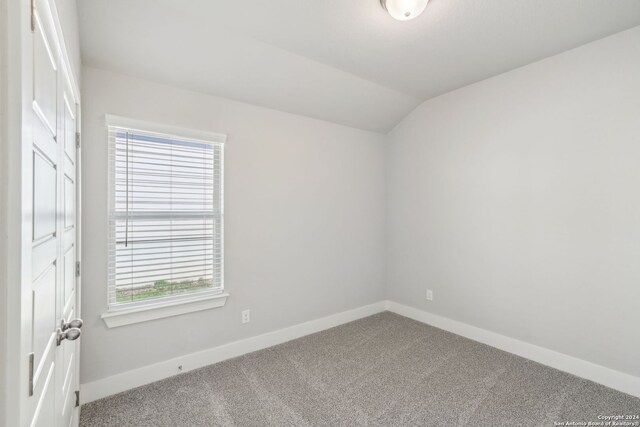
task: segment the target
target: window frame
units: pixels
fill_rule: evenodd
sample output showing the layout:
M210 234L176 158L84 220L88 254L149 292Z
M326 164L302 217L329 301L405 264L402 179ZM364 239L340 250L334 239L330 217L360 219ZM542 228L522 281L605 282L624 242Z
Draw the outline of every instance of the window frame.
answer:
M111 126L136 132L158 134L162 136L171 137L190 141L217 145L220 150L220 207L219 211L220 229L220 249L222 261L220 267L220 286L214 289L131 302L114 304L110 302L112 282L115 278L109 277L109 267L107 267L107 292L106 299L107 311L101 316L109 328L128 324L212 308L224 306L229 295L225 292L224 273L224 149L227 137L223 134L175 127L161 124L131 119L113 115L105 115L105 122L109 149L108 164L108 184L107 199L108 245L112 244L113 237L111 227L112 216L115 217L112 198L115 190L111 188L114 184L112 175L115 171L115 166L111 163L116 160L111 154L112 149L108 134ZM112 249L108 247L107 252L109 257Z

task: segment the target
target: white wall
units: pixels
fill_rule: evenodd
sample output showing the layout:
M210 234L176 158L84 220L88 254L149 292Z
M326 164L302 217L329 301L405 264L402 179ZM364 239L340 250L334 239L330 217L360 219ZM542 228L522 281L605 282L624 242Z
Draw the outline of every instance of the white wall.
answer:
M640 26L636 28L461 89L423 103L389 134L388 158L387 295L392 300L625 372L640 377L640 110ZM435 300L429 303L425 299L426 288L433 289Z
M379 301L384 297L385 266L384 253L385 196L384 136L378 134L178 89L91 68L83 68L83 145L82 149L83 223L83 270L82 308L85 324L82 337L81 382L86 383L149 364ZM108 330L99 316L106 311L107 251L107 133L103 121L106 113L165 124L229 134L225 152L225 267L226 289L231 295L225 307ZM251 324L240 325L240 311L251 308Z

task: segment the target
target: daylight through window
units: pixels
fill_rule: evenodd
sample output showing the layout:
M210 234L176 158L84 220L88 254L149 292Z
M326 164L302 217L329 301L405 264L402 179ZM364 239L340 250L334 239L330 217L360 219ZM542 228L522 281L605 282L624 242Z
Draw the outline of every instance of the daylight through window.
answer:
M109 309L117 309L149 304L156 304L220 293L223 287L223 143L197 140L109 125L110 195L109 230Z

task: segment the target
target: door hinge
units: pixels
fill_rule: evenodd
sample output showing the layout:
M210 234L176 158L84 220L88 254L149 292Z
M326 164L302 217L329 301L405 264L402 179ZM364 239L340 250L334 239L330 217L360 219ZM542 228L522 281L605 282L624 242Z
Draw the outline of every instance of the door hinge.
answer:
M34 378L34 353L32 352L28 354L29 360L29 364L28 371L29 369L28 378L28 387L29 397L33 396L34 392L34 382L33 384Z
M75 407L79 407L80 405L80 392L81 391L77 390L75 392L76 401L75 402Z
M80 133L78 132L76 132L75 137L76 143L76 147L79 148L80 146Z
M81 272L81 268L80 261L77 261L76 264L76 268L75 273L76 277L80 277Z
M30 5L31 12L30 23L31 31L32 33L35 32L36 25L35 18L35 0L31 0Z

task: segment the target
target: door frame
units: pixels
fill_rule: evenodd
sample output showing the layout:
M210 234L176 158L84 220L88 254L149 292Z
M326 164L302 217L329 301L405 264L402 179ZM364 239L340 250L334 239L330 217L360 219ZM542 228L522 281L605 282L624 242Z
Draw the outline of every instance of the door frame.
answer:
M9 164L8 159L9 151L7 146L9 133L8 128L9 121L7 115L9 102L8 101L8 65L12 62L7 60L9 55L8 44L8 8L6 2L1 2L0 7L0 200L7 201L7 184L9 176L7 169ZM8 318L6 314L8 306L7 284L7 249L6 245L7 235L7 218L8 210L5 202L0 208L0 338L0 386L0 414L7 414L7 408L6 400L8 395L7 382L7 348ZM0 418L0 426L5 426L8 420Z
M4 351L3 370L5 379L3 392L5 399L5 416L2 421L4 426L21 426L21 396L27 392L27 384L21 380L28 367L21 356L23 352L21 322L22 289L20 285L22 276L22 175L21 171L23 130L22 132L23 101L22 77L23 61L22 45L25 27L24 18L26 11L24 2L19 0L7 0L5 12L6 25L3 34L3 46L6 62L3 66L5 72L2 79L3 86L6 91L3 99L3 130L2 159L3 163L2 182L2 198L7 201L3 205L2 220L2 246L0 250L2 258L2 285L4 289L3 309L4 315Z
M28 342L23 337L30 300L24 291L30 283L31 273L31 245L23 243L30 241L32 223L30 214L31 158L31 112L32 84L30 76L32 65L31 0L4 0L0 12L0 52L2 56L0 63L0 174L0 198L3 202L0 206L0 337L0 376L2 387L0 394L4 407L0 406L0 426L23 426L26 421L23 417L27 412L28 394ZM60 66L63 75L67 75L76 100L76 129L80 132L80 91L77 77L73 72L54 0L44 0L48 10L44 11L53 22L55 49L61 53ZM80 212L81 198L80 149L77 149L76 204L76 228L77 260L81 260L80 248L81 230ZM77 277L76 308L80 311L80 277ZM23 277L27 283L23 287Z

